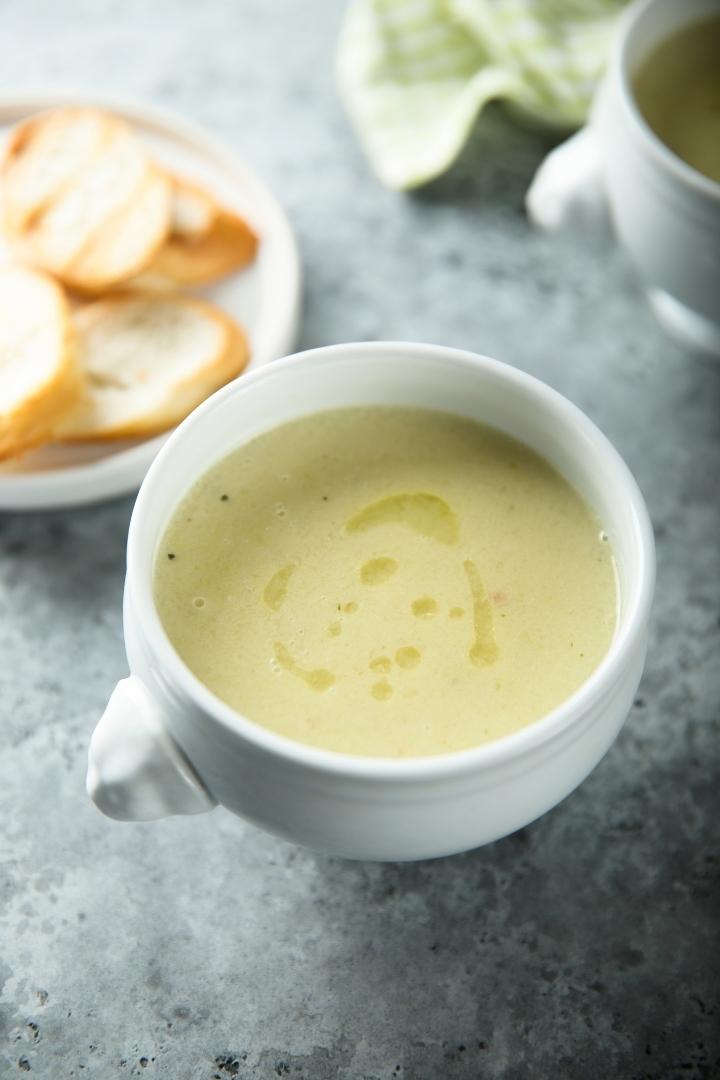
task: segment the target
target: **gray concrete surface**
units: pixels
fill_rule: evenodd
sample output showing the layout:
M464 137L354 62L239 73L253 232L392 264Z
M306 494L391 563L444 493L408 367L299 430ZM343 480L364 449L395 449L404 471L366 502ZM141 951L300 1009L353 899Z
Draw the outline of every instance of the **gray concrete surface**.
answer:
M417 865L362 865L327 859L268 837L224 813L136 827L108 822L87 802L83 785L87 740L114 681L125 672L120 609L125 538L132 500L71 512L1 516L0 523L0 703L0 1076L200 1080L279 1077L355 1080L702 1078L720 1075L718 773L720 366L689 357L661 335L620 255L578 239L562 241L531 233L522 213L522 194L548 143L489 115L454 173L412 198L386 193L369 174L338 103L331 68L341 5L273 0L177 2L0 2L1 85L11 88L43 82L136 94L182 111L234 145L273 184L297 227L307 274L302 346L381 336L443 342L490 353L541 376L584 408L623 452L646 494L658 535L659 585L647 674L625 731L595 773L566 803L517 835L466 856Z

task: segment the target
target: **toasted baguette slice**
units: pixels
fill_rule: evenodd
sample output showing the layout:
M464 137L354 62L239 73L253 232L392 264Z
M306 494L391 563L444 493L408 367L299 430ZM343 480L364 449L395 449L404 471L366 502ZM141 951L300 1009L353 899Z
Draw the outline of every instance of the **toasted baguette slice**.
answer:
M95 239L97 231L133 199L146 183L151 166L142 146L126 126L118 124L100 154L65 186L40 216L36 217L28 228L15 236L24 245L24 253L34 260L36 265L61 277L68 266L79 257L88 244Z
M163 243L168 233L170 221L171 191L169 180L154 167L150 167L142 187L133 198L99 228L77 257L63 268L62 274L64 283L82 292L100 292L135 275L145 267Z
M60 287L45 275L22 269L0 271L0 459L14 456L51 438L59 421L81 399L82 381L75 361L73 330L67 305Z
M82 290L97 292L133 276L151 260L169 231L171 193L170 184L151 162L141 142L125 122L108 114L99 114L105 121L105 133L89 158L50 193L46 191L42 207L35 198L35 212L29 216L18 213L10 216L16 225L7 232L16 254L24 262L53 274L66 284ZM75 110L74 117L66 120L71 133L89 119L82 110ZM42 164L42 153L33 154L31 139L28 166ZM36 143L45 129L41 126Z
M219 207L214 223L207 234L197 239L171 234L148 265L146 271L149 276L145 282L137 282L142 287L153 287L153 278L156 288L161 282L164 287L205 285L220 279L250 263L256 255L259 237L242 217Z
M65 441L142 437L158 433L176 424L212 392L238 374L246 364L250 353L244 333L230 318L209 303L194 298L125 293L90 304L76 311L74 318L78 336L78 358L86 379L86 400L64 422L58 436Z
M63 188L92 161L109 139L116 121L106 113L90 108L60 108L38 114L17 125L10 134L0 168L5 229L12 234L23 230L34 217L45 210Z

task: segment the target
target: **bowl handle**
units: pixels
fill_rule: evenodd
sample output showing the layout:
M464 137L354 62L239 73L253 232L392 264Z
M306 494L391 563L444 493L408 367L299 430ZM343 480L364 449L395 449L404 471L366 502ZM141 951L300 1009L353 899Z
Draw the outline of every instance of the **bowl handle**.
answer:
M91 738L88 758L87 791L96 806L108 817L126 821L148 821L178 814L193 814L212 809L216 804L167 730L162 720L161 708L142 682L133 674L118 683Z
M534 225L547 230L588 230L606 236L610 233L610 217L604 185L601 155L596 132L589 126L582 129L552 151L537 170L525 199L527 214Z

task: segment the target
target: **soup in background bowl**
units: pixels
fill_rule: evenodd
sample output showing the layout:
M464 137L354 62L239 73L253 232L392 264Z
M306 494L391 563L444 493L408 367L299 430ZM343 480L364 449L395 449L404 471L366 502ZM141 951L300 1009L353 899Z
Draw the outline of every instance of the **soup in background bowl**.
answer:
M705 18L684 27L662 40L639 65L633 75L632 86L638 108L646 121L663 143L680 158L710 179L720 183L720 16L713 18Z

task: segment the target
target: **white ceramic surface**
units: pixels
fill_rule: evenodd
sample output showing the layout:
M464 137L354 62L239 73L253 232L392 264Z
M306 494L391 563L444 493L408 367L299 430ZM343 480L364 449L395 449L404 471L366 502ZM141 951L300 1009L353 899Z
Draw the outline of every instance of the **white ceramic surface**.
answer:
M181 812L194 813L218 802L268 830L319 850L357 858L395 860L445 855L490 842L532 821L570 793L602 758L625 720L641 675L654 579L654 548L651 528L640 491L621 459L599 430L571 403L532 377L491 359L437 346L378 342L326 347L288 358L221 390L187 419L163 447L140 490L130 527L124 616L127 653L132 675L117 687L91 741L88 791L102 810L115 818L141 820ZM620 590L619 625L610 651L592 677L569 699L545 718L510 736L478 748L437 757L396 760L356 757L304 746L252 723L219 701L181 662L162 629L152 598L151 577L154 554L170 514L188 486L214 462L254 436L293 417L339 406L378 403L432 407L489 422L528 444L549 459L595 508L614 545Z
M664 327L682 343L720 356L720 184L702 175L669 150L648 126L634 102L631 85L632 75L656 45L686 25L720 13L719 0L639 0L623 14L607 74L597 94L589 126L553 152L541 167L527 195L528 214L537 224L549 228L572 226L602 218L606 197L617 235L638 271L653 309Z
M296 339L300 306L300 264L295 239L284 211L266 185L222 143L186 121L154 106L79 91L75 93L42 90L0 94L0 150L10 128L17 122L43 109L68 104L91 104L114 111L131 122L160 163L207 186L222 201L245 216L262 235L258 256L252 266L214 285L193 291L210 299L240 321L248 333L253 351L248 371L288 353ZM167 434L156 438L116 443L65 446L50 444L0 467L0 509L40 509L81 505L136 491ZM0 265L8 258L0 237Z

